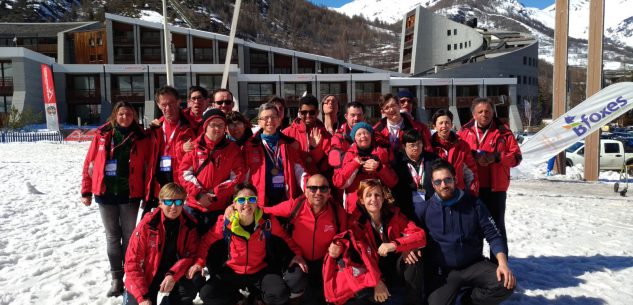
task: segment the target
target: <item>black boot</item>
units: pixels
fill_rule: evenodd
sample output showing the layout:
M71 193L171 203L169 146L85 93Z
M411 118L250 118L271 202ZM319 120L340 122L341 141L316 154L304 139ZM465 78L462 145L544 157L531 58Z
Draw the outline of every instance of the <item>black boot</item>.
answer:
M107 293L107 297L117 297L122 295L124 291L123 275L123 271L113 271L111 272L112 276L111 286Z

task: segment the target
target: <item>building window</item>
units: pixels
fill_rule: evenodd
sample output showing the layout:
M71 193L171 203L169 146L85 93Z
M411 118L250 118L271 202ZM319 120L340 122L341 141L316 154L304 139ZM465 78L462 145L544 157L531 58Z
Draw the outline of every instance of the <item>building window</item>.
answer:
M197 85L203 87L209 91L210 92L221 87L221 85L222 75L201 74L197 74Z
M300 103L299 100L302 95L306 93L308 94L312 94L311 83L285 83L283 89L283 97L286 102L286 112L285 114L287 117L294 118L298 112Z
M447 46L447 50L450 51L451 51L451 46L449 43Z
M527 84L527 76L523 76L523 83L526 84Z
M458 44L460 45L460 49L463 49L463 43Z
M406 28L408 29L413 27L415 23L416 17L416 15L410 15L412 16L408 16L406 22Z
M471 46L471 41L468 41L468 44L470 48Z
M449 30L451 29L447 30L447 36L451 36L451 30Z
M269 99L269 98L275 94L275 84L271 83L249 83L247 87L248 95L248 107L252 109L259 107L263 103Z
M457 35L457 29L454 29L453 31L453 35Z
M457 50L457 46L456 42L453 46L453 49L456 50Z
M518 84L522 84L521 80L522 80L521 76L517 76L517 82Z
M525 56L523 56L523 64L526 65L527 65L527 57Z

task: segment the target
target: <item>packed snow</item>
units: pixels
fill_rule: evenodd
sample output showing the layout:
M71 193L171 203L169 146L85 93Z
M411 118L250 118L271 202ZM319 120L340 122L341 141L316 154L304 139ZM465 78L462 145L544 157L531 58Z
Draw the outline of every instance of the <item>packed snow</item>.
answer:
M613 183L619 178L619 174L612 172L601 174L601 181L596 183L581 182L582 167L569 168L566 176L546 176L544 164L535 165L525 164L512 171L513 181L508 192L507 217L511 267L519 279L517 291L505 304L630 304L633 296L633 203L629 197L623 197L613 191ZM86 208L80 203L79 196L81 169L88 144L30 143L0 144L0 233L0 305L41 304L121 304L122 298L105 298L110 281L105 246L105 235L96 204Z

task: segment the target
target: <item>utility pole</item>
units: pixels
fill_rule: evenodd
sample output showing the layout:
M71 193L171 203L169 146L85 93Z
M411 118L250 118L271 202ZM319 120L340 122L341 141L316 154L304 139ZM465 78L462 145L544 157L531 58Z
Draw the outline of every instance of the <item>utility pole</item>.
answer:
M172 70L172 64L171 41L171 35L168 26L167 7L166 0L162 0L163 10L163 17L164 39L164 50L165 58L166 76L167 86L174 86L174 82Z
M568 34L569 22L569 4L568 0L556 0L555 15L554 50L553 83L553 102L552 119L554 120L566 113L567 87ZM557 155L555 167L557 174L565 174L566 159L564 150Z
M602 80L603 43L604 21L604 0L590 0L590 13L588 47L588 60L587 73L586 96L588 98L602 89ZM597 181L599 176L599 149L600 143L599 130L587 136L585 140L585 161L584 176L586 181Z
M241 4L241 0L236 0L235 8L232 19L230 34L228 43L227 52L225 58L225 62L223 75L221 84L221 88L227 88L229 68L233 51L234 42L238 20L240 9Z

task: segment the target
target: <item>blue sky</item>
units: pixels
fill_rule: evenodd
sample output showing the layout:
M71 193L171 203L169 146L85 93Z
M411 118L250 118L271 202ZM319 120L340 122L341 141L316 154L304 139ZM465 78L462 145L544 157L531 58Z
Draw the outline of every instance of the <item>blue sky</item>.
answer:
M528 7L533 7L544 8L554 3L554 0L518 0L523 4ZM311 2L318 5L324 5L330 7L339 7L347 3L351 2L351 0L308 0Z

